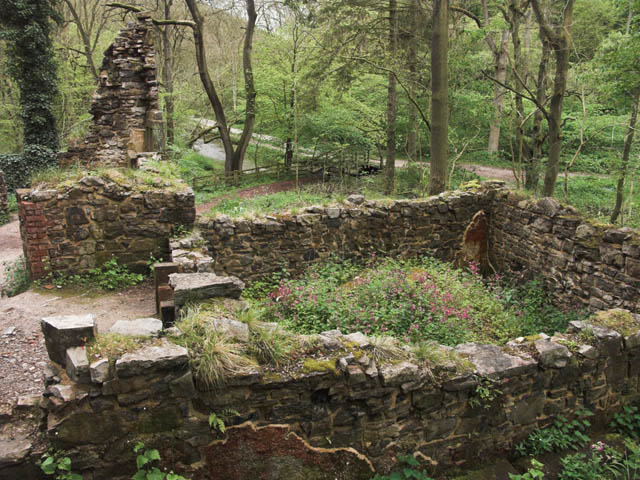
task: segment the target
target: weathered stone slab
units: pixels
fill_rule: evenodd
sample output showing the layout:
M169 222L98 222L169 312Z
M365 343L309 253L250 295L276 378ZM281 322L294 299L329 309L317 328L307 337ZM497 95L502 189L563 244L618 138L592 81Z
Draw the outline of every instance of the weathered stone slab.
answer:
M547 339L541 339L534 342L534 346L538 352L540 365L544 368L565 368L572 355L568 348L562 345L553 342Z
M384 365L380 367L379 372L385 386L394 386L418 380L419 374L419 369L417 365L404 361L396 364Z
M170 284L174 290L174 301L176 308L183 306L188 300L195 299L204 299L218 297L226 297L239 298L245 286L244 282L235 277L225 277L210 273L198 273L182 274L178 273L169 275L169 280Z
M66 360L66 352L68 348L73 347L81 346L96 336L97 329L94 315L88 314L89 315L45 317L41 321L41 326L45 341L47 351L51 360L65 366Z
M110 328L109 332L122 335L148 337L157 336L161 333L163 326L162 321L154 318L141 318L134 320L119 320Z
M77 383L90 383L90 377L89 364L85 347L72 347L67 349L66 354L66 371L69 378Z
M212 323L215 330L229 337L241 342L245 343L249 341L249 329L247 324L236 320L221 317L213 320Z
M26 439L17 439L13 440L5 439L0 439L0 469L20 464L27 460L32 448L32 443Z
M164 340L161 346L149 346L135 352L126 354L116 361L116 372L118 376L124 378L139 375L146 375L158 371L170 369L185 366L188 362L189 358L187 349Z
M537 365L536 361L530 358L524 358L504 353L498 346L492 345L484 345L472 343L458 345L454 350L461 354L468 355L470 360L474 365L478 374L492 378L503 378L522 374L535 369Z
M355 332L350 334L349 334L344 337L347 342L351 342L357 344L361 348L366 348L371 345L369 337L360 332Z

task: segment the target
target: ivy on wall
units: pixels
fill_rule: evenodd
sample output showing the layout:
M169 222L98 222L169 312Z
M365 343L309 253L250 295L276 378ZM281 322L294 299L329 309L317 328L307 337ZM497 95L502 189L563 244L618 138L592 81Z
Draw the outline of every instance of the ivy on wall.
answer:
M7 61L9 72L20 88L21 117L23 122L25 149L19 167L22 172L13 170L17 167L14 155L6 161L13 166L3 165L2 168L9 177L23 177L32 171L55 163L59 144L59 139L53 110L55 98L58 93L57 80L57 67L51 35L53 25L52 20L58 21L60 17L57 11L58 0L0 0L0 38L6 43ZM24 185L24 178L9 182L10 188Z

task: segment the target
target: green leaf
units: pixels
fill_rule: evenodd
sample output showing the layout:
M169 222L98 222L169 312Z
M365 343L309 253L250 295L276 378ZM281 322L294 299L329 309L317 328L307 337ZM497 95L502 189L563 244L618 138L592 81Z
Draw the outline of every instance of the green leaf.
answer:
M161 458L158 450L156 449L151 449L146 451L144 455L149 461L160 460Z
M42 462L41 466L41 470L47 475L50 475L55 474L56 470L56 466L54 463L54 458L50 456L49 456Z
M136 453L142 449L144 448L144 443L140 442L139 441L133 449L134 453Z
M142 470L139 470L132 478L132 480L146 480L146 471Z
M152 471L147 474L147 480L162 480L165 478L165 474L157 468L154 468Z
M138 455L136 461L137 467L139 470L143 468L149 461L149 459L143 455Z

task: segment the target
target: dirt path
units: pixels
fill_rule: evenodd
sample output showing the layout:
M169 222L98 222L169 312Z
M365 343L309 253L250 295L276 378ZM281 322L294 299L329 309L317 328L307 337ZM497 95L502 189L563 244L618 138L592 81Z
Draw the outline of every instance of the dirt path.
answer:
M22 255L22 245L19 228L19 222L16 217L13 221L0 227L0 284L2 284L4 280L6 266L5 263L7 262L11 263L17 259Z
M68 291L39 292L32 290L10 298L0 298L0 405L12 402L21 396L40 393L42 389L42 374L48 358L40 328L40 319L47 316L72 315L91 313L95 315L99 332L105 332L116 320L149 317L155 316L155 299L151 282L120 292L96 295L87 293L75 293Z

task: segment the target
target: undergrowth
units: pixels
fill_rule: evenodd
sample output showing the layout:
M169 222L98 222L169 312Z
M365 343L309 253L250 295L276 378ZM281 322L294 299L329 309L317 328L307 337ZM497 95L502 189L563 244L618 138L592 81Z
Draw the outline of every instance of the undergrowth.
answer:
M311 266L304 275L296 279L282 279L263 303L262 319L277 321L299 333L316 333L336 328L348 333L358 331L374 336L389 335L414 344L432 341L451 346L472 341L503 343L515 337L540 332L552 334L556 331L564 331L569 321L578 318L574 312L556 311L539 281L520 287L496 278L486 283L473 265L469 271L454 269L450 265L428 257L413 260L377 259L374 255L365 266L350 261L338 262L325 262ZM266 291L266 284L260 284L259 291Z
M53 285L60 288L65 287L96 287L108 291L120 290L137 285L145 280L145 275L138 273L131 272L126 265L119 264L116 258L113 257L102 265L92 269L86 274L59 275L51 272L44 277L36 281L36 285Z

